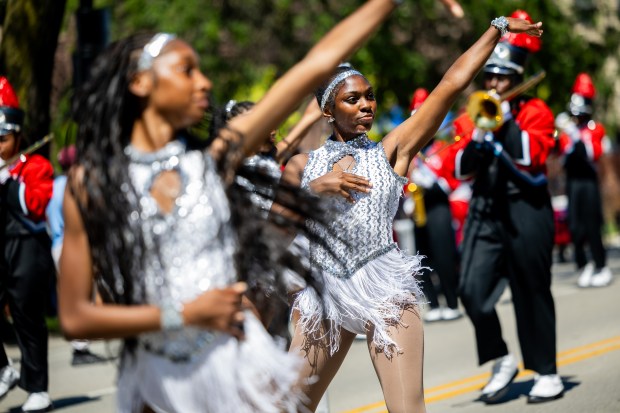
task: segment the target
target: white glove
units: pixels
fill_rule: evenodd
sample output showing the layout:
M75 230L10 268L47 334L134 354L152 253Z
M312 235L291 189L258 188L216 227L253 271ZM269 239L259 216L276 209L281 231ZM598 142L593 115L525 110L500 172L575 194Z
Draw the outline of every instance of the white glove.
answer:
M501 102L501 107L503 115L503 121L505 122L513 118L510 103L505 100Z
M580 140L580 132L577 126L568 113L562 112L556 117L555 121L555 125L557 129L563 132L570 137L573 142L576 142Z
M472 134L472 141L479 143L487 142L491 142L495 139L494 138L493 132L475 128Z
M472 133L472 141L479 143L483 143L484 141L484 139L485 131L478 128L475 128L473 132Z
M424 165L422 165L414 169L411 173L411 179L414 183L423 188L428 189L432 187L436 180L436 176Z

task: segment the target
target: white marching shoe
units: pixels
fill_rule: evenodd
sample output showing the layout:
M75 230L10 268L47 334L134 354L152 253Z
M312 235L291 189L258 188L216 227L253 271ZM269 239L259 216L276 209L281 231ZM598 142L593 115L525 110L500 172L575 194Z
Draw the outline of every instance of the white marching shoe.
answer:
M528 395L527 403L540 403L555 400L563 397L564 391L564 387L561 378L556 374L552 374L548 375L537 375L535 378L535 383L532 389Z
M424 314L423 319L426 322L434 322L442 320L442 309L438 307L439 308L433 308L428 311Z
M604 267L593 273L590 282L590 286L595 287L603 287L608 285L611 283L613 276L611 271L608 267Z
M588 263L584 268L578 279L577 285L582 288L586 288L590 286L591 284L592 276L594 272L594 264L592 263Z
M441 316L442 320L447 321L455 320L460 318L463 317L463 313L457 308L454 309L447 307L441 310L442 312Z
M491 378L483 389L479 400L489 404L499 401L508 391L509 386L516 377L518 373L518 369L516 361L512 354L509 354L500 358L496 359L493 365Z
M48 412L52 410L53 408L50 398L47 392L37 392L33 393L30 393L26 401L22 406L21 411L25 413L35 413Z
M0 401L4 398L10 390L14 388L19 382L20 376L19 372L10 365L8 365L0 370Z

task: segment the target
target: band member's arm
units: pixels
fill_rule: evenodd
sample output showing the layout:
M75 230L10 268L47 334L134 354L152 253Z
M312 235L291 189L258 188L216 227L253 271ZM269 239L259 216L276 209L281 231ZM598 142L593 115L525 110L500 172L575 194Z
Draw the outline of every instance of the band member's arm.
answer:
M294 126L286 137L276 144L276 161L281 163L291 156L308 133L311 128L322 118L322 113L318 104L314 97L308 104L299 122Z
M541 99L532 99L523 105L514 120L509 120L502 128L501 133L505 133L503 148L520 169L535 173L543 171L548 155L555 144L553 136L555 128L553 114L546 104Z
M610 144L608 137L606 135L605 128L600 124L592 121L593 126L587 125L582 131L582 141L584 145L588 159L593 162L598 161L603 154L608 152Z

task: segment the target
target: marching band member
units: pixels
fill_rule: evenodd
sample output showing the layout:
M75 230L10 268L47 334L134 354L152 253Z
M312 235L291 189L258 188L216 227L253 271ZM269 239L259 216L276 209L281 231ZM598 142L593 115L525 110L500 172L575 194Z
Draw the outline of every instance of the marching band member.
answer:
M528 396L528 403L538 403L562 397L564 388L556 368L556 337L554 301L551 292L551 272L554 225L550 196L547 190L545 162L554 145L554 117L548 106L541 99L519 96L500 104L504 123L493 132L480 129L489 120L471 119L465 114L455 121L455 133L462 138L452 151L456 177L473 179L473 194L464 234L460 286L461 299L475 328L479 365L494 360L491 378L482 391L481 400L486 403L499 402L518 373L516 358L510 353L504 340L495 307L506 285L510 285L516 316L518 333L525 368L537 372L535 383ZM530 53L538 52L541 45L539 38L509 34L500 41L484 68L484 87L500 95L522 82L526 61ZM532 20L525 11L516 11L512 16Z
M424 156L414 158L410 179L423 194L421 198L425 214L425 222L416 222L414 231L417 251L428 259L428 267L421 271L423 293L429 302L430 310L426 311L423 317L426 322L455 320L463 316L458 307L457 291L458 287L458 255L450 199L450 195L461 185L469 185L456 179L449 169L442 166L449 153L446 149L449 144L441 136L449 135L450 125L453 116L450 112L444 120L434 140L421 151ZM418 88L414 94L411 105L413 114L429 94ZM440 307L437 291L431 279L431 272L436 272L439 279L439 289L445 299L447 307Z
M0 309L8 302L22 358L20 373L12 367L3 347L0 345L0 400L17 384L29 394L21 410L25 412L44 412L53 407L48 394L48 332L45 320L45 310L54 267L50 250L51 242L46 232L45 209L52 195L53 179L53 168L49 161L39 154L23 155L14 160L24 146L25 140L21 132L24 116L12 87L5 77L0 77L0 158L9 164L0 173L0 220L1 224L0 241Z
M574 248L576 265L581 271L578 281L578 287L600 287L608 285L612 280L611 270L606 265L606 252L602 240L601 231L603 224L602 208L598 177L598 160L608 150L610 144L603 126L592 119L595 90L592 80L588 74L580 73L575 80L568 108L570 114L562 113L556 118L556 125L561 132L559 137L560 151L565 156L564 167L566 173L568 202L568 223ZM588 263L584 248L587 242L594 263Z

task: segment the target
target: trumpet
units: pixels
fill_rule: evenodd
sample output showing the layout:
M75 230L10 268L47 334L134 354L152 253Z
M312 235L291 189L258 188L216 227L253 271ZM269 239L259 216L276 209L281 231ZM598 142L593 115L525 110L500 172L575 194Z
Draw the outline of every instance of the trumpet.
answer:
M472 93L469 98L466 107L466 111L469 117L479 129L490 131L495 131L501 127L504 121L500 102L511 99L523 93L543 80L546 75L546 71L541 71L524 82L523 82L499 96L494 90L486 91L483 90Z
M474 92L469 96L466 108L466 113L478 128L493 131L499 129L502 125L504 121L501 106L501 102L505 100L511 99L523 93L543 80L547 73L543 70L522 83L507 91L501 95L497 95L494 91L486 91L482 90ZM426 162L429 158L442 152L456 142L460 141L461 136L457 135L448 140L444 140L445 143L442 147L431 153L426 155L419 153L417 155L422 161ZM441 127L440 131L448 129L452 127L453 122ZM461 133L464 135L472 131L471 130Z

